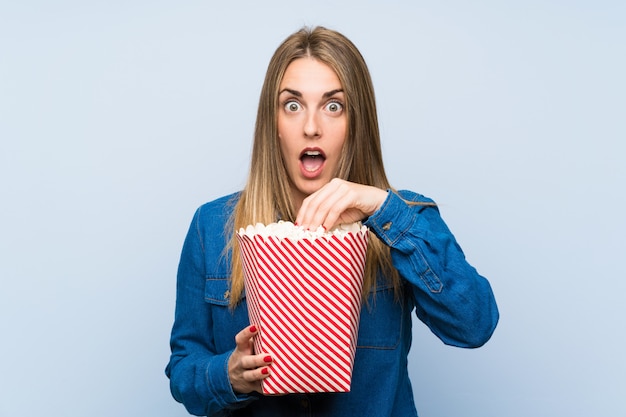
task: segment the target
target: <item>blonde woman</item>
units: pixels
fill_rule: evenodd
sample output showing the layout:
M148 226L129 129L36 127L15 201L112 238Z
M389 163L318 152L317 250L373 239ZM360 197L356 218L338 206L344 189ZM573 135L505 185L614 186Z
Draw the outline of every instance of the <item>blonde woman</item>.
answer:
M498 320L498 311L490 285L467 261L432 200L413 192L393 190L387 179L383 165L373 87L365 61L351 41L337 32L320 27L298 31L284 40L271 59L260 97L249 177L244 190L203 205L195 214L183 248L178 272L176 312L171 338L172 355L166 371L174 398L183 403L191 414L213 416L417 416L407 369L407 357L411 341L411 317L413 312L446 344L468 348L481 346L491 337ZM252 343L259 330L256 323L249 323L239 252L233 232L249 224L274 222L279 219L290 220L305 228L330 228L341 223L361 221L371 230L367 259L358 342L350 392L262 396L261 381L271 375L273 358L268 354L254 354Z

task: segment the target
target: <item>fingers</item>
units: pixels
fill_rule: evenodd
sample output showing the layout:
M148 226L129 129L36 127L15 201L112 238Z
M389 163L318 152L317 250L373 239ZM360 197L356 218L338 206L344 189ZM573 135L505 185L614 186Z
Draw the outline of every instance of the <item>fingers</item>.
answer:
M230 381L234 391L241 393L248 393L253 391L262 392L261 381L271 375L270 367L273 361L271 355L266 353L255 355L253 353L253 341L259 330L256 326L252 325L239 332L235 337L236 347L229 359L228 366Z
M387 191L374 187L353 183L339 179L334 179L304 200L296 219L297 224L307 229L314 229L321 226L328 230L342 223L350 223L362 220L376 211L383 203L387 195Z
M303 202L297 220L297 224L309 229L314 229L321 226L328 230L332 228L339 217L345 210L341 203L345 205L347 201L346 195L348 191L341 189L343 184L329 183L327 187L324 187L308 197Z
M296 220L297 224L307 229L314 229L321 226L328 230L332 228L339 217L345 211L346 205L350 202L349 189L343 181L335 179L304 199Z
M271 355L263 354L248 356L242 358L242 365L245 370L243 371L242 376L245 381L251 383L259 382L269 376L271 371L270 367L272 363L272 359Z
M252 325L245 328L236 335L235 338L236 348L243 353L251 354L253 350L253 338L258 332L258 326Z

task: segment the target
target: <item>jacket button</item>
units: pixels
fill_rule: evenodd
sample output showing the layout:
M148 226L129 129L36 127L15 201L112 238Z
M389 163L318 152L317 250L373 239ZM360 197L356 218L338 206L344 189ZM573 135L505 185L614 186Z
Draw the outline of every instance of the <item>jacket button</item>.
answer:
M224 294L223 296L225 300L229 299L230 295L230 291L228 289Z
M388 222L386 223L382 226L382 229L385 231L391 230L390 229L392 225L392 222Z

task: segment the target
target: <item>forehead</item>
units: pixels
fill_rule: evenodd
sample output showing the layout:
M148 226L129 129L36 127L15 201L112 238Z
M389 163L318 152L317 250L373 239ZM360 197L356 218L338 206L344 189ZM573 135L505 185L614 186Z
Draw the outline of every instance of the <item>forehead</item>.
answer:
M342 87L339 78L333 69L328 65L311 57L299 58L291 62L286 69L280 84L280 89L287 88L295 89L299 91L304 88L311 90L322 88L325 92L334 89L338 89Z

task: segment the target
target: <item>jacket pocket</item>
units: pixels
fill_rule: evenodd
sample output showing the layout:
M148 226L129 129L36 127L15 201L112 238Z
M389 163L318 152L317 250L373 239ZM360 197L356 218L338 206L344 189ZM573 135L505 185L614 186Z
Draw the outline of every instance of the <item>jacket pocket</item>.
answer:
M230 301L230 284L228 276L210 276L206 278L205 289L205 294L204 298L207 303L224 306L228 306Z
M375 292L363 306L361 312L357 348L368 349L395 349L399 344L402 332L402 327L403 303L399 300L395 299L393 287L387 283L378 281Z

